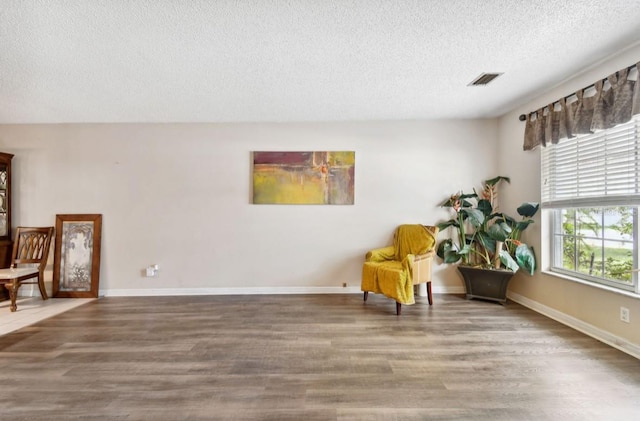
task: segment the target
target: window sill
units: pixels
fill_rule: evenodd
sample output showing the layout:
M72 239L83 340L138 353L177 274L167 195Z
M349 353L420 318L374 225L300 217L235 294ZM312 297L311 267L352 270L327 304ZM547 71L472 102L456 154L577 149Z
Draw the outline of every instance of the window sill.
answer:
M636 299L640 300L640 295L634 292L623 290L605 285L595 283L587 281L577 278L566 275L561 273L548 270L542 270L541 273L551 276L570 281L598 289L617 294Z

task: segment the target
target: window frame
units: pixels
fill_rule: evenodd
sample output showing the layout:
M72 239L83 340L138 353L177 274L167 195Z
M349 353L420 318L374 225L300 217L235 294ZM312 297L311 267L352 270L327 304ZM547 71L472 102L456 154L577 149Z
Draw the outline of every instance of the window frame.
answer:
M631 134L629 139L632 154L627 156L629 162L633 161L630 172L636 189L621 195L607 196L607 186L605 182L602 194L582 196L578 187L575 197L568 197L565 192L558 197L554 197L556 185L563 183L563 179L557 176L563 169L560 165L566 162L558 160L558 155L568 156L566 150L550 152L556 145L547 146L540 154L541 165L542 211L547 216L549 237L543 241L543 247L549 250L544 256L549 260L544 265L548 271L569 279L622 292L640 295L640 285L638 271L640 260L640 158L640 115L635 115L631 121L612 129L579 136L575 139L568 140L574 144L567 144L567 150L580 141L607 143L616 141L611 139L619 134L621 126L628 126ZM602 276L596 276L586 273L578 272L579 266L577 262L574 266L575 270L564 268L564 242L568 235L563 230L563 211L568 209L607 208L616 206L626 206L634 209L632 216L632 270L631 283L607 279L602 270ZM576 154L575 161L569 161L567 165L572 165L589 167L594 165L592 161L581 158L580 154ZM606 244L607 238L603 229L597 240ZM573 177L580 188L580 175ZM609 155L605 154L604 158L598 157L601 161L608 161ZM547 185L548 179L557 184ZM608 178L606 171L602 177ZM574 233L574 238L579 238ZM559 145L562 147L562 139ZM601 149L607 150L607 146Z

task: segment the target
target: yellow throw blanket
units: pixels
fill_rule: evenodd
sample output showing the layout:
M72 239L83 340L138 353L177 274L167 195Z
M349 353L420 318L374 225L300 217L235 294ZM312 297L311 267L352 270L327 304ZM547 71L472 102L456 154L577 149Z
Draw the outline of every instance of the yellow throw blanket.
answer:
M366 261L363 267L361 290L384 294L402 304L415 304L413 289L413 275L412 271L415 255L423 254L433 249L436 241L435 236L427 227L417 224L411 225L402 225L397 228L394 238L394 245L367 252Z
M400 225L397 229L394 238L395 260L402 261L407 254L417 255L426 253L433 248L436 240L432 232L428 230L425 226L417 224L411 225Z

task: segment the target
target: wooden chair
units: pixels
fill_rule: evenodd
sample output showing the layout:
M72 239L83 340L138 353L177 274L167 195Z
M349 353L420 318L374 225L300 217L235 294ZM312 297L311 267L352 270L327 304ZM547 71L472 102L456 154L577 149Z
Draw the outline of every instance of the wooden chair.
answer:
M44 278L43 274L48 258L51 240L54 232L54 227L18 227L16 233L16 237L12 251L11 266L5 269L0 269L0 284L4 284L9 293L11 302L10 310L14 313L17 309L16 300L19 287L25 284L38 284L39 289L43 300L49 299L44 284Z

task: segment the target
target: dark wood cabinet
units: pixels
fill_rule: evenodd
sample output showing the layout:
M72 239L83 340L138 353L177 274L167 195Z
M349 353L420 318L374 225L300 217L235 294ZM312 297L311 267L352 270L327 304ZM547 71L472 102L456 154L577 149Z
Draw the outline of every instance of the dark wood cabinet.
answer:
M11 237L11 212L12 208L11 203L12 198L11 189L11 162L14 155L0 152L0 268L6 268L10 266L13 243ZM0 288L0 301L9 297L5 288Z

